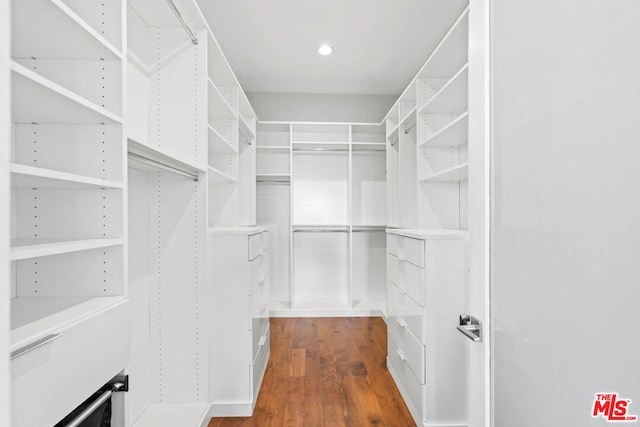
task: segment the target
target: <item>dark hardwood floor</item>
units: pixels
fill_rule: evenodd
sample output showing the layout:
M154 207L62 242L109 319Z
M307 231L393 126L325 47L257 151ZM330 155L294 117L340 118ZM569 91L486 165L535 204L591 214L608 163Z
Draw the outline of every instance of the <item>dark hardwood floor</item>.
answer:
M411 426L415 424L387 369L385 360L387 344L386 325L380 317L358 318L271 318L271 356L253 416L242 418L212 418L208 427L282 427L319 427Z

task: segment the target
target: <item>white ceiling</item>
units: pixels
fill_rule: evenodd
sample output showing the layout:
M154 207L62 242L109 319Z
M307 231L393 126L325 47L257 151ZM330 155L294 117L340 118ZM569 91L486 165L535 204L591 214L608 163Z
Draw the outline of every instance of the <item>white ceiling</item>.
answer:
M467 4L467 0L197 0L216 37L242 86L246 92L320 93L345 94L379 94L396 95L401 93L454 20ZM333 55L322 57L317 52L318 45L327 42L334 48Z

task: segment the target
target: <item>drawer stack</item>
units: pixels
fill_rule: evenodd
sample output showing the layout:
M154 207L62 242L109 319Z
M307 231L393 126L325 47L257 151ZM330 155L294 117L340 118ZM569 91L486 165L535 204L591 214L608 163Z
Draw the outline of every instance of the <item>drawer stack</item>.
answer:
M268 233L264 227L243 227L239 228L213 228L209 230L208 248L210 256L208 263L208 278L211 294L211 311L213 330L209 347L210 351L209 384L211 408L209 416L250 416L255 405L270 354L269 309L269 266Z
M387 287L388 367L402 395L418 425L466 425L466 379L467 359L464 339L456 331L458 315L463 312L466 277L465 255L466 233L446 233L423 230L389 230L387 242Z

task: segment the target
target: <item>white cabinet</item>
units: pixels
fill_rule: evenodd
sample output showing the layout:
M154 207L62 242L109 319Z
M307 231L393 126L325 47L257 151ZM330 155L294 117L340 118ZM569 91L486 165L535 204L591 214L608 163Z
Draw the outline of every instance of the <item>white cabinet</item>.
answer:
M466 425L466 343L460 338L456 328L456 320L464 305L464 291L466 280L466 255L467 233L462 231L423 230L416 229L409 231L389 231L387 290L388 359L387 365L417 425Z
M218 326L213 328L209 343L209 389L211 405L210 416L248 416L252 414L265 372L270 353L269 312L269 265L268 234L265 227L244 227L240 228L213 228L208 231L208 280L211 291L211 299L207 304L211 311L213 324Z

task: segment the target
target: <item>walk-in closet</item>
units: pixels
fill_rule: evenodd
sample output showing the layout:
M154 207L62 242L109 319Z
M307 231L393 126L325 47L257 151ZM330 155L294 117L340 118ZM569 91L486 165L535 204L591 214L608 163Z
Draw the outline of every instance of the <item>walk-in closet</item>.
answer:
M381 0L0 0L0 365L0 427L201 427L266 426L577 427L639 422L640 410L640 347L632 335L640 294L635 266L640 255L640 203L635 195L640 178L640 56L640 3L626 0L411 0L392 2Z

